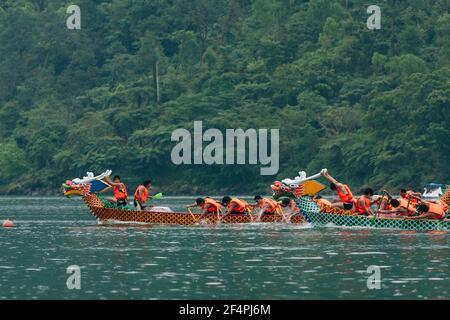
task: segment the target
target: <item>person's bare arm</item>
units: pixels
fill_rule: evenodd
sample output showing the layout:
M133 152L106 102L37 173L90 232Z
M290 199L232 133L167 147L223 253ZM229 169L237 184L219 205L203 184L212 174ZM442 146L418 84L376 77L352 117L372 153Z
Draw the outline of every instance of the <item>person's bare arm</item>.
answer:
M342 193L346 193L347 191L342 184L330 175L327 170L327 172L324 173L323 177L335 185Z
M346 193L346 191L342 184L339 182L334 178L326 171L321 175L330 182L336 185L336 186L342 193Z
M138 199L137 201L142 204L140 201L142 194L142 192L143 186L139 186L141 187L138 187L137 192Z
M389 204L390 203L388 199L386 198L385 197L381 203L381 208L385 209Z
M384 194L388 197L389 200L393 198L393 197L387 190L383 190Z
M107 175L104 179L111 185L113 186L117 186L122 185L121 181L120 183L116 183L108 176Z
M422 195L420 192L410 192L410 194L409 192L410 196L417 198L418 198L420 199Z
M329 171L323 171L325 172L321 172L322 176L330 182L336 184L336 185L340 183L339 182L331 176L328 172Z

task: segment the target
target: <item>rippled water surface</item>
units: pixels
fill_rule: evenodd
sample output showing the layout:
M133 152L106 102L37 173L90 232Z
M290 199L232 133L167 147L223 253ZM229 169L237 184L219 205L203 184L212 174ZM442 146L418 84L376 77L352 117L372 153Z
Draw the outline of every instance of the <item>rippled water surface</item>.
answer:
M12 229L0 229L0 299L261 299L407 299L450 299L449 252L449 234L441 232L409 232L393 230L374 230L331 228L315 228L283 224L272 224L201 226L98 225L81 200L60 198L26 198L0 197L0 221L6 218L14 220L16 227ZM67 267L77 264L81 269L81 290L67 289ZM367 269L372 265L379 266L381 271L381 289L367 289L368 276ZM193 200L188 198L167 198L159 203L177 209Z

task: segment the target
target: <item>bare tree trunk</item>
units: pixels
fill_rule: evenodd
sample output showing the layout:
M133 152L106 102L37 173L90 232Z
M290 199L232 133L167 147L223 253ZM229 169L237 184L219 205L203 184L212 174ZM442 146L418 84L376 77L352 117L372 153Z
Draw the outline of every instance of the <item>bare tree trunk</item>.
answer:
M155 100L158 104L160 101L160 89L159 70L159 63L157 60L154 62L153 69L153 79L155 91Z

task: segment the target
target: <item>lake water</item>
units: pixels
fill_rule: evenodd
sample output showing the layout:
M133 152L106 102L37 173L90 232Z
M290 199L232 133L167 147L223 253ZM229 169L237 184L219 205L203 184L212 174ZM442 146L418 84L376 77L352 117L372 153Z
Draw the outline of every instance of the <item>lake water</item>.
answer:
M0 228L0 299L277 299L450 299L449 252L449 234L441 232L409 232L394 230L372 230L336 228L315 228L281 223L273 224L198 226L118 225L98 225L80 199L66 199L62 197L34 198L0 197L0 221L6 218L13 219L16 225L13 229ZM66 283L68 277L67 268L72 265L80 266L81 273L81 290L68 290ZM378 266L380 270L381 289L368 289L367 280L373 273L367 273L368 266ZM193 198L168 197L158 203L179 210Z

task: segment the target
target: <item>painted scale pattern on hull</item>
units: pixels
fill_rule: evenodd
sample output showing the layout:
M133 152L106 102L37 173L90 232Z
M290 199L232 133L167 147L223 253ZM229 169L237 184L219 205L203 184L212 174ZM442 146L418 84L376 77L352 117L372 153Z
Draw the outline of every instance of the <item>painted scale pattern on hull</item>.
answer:
M106 221L110 220L120 222L133 222L159 224L192 225L200 223L201 214L195 213L192 214L184 212L149 212L133 210L129 210L114 208L106 208L101 200L95 194L89 194L84 199L92 214L101 221ZM220 222L225 224L244 223L250 223L254 222L255 217L248 214L236 215L220 215ZM284 219L278 215L263 215L260 222L269 223L280 222ZM203 216L202 221L211 224L217 224L219 217L215 214L208 214ZM295 215L290 220L291 223L307 223L302 215Z

